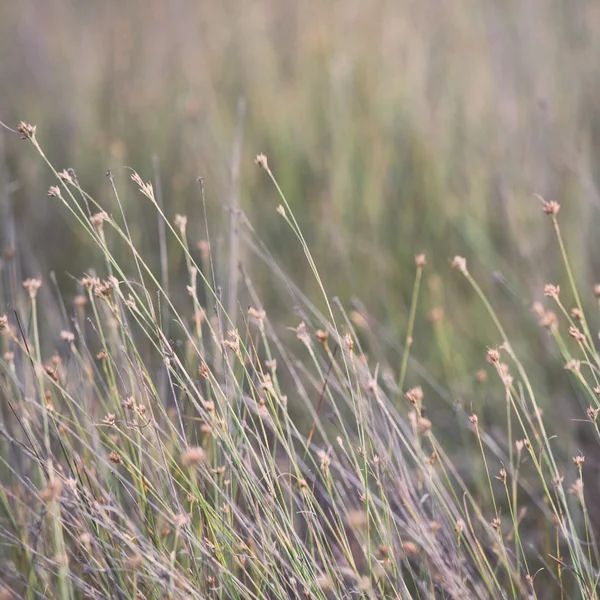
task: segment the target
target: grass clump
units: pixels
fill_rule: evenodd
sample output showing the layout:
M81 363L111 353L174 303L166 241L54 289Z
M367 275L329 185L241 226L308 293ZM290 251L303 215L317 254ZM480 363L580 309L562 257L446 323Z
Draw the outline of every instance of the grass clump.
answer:
M0 317L2 420L0 428L0 514L3 597L98 598L596 598L599 563L594 493L588 494L585 450L570 458L555 422L545 421L545 408L493 305L471 273L466 258L455 256L449 276L463 278L466 292L478 299L495 329L474 383L503 408L489 413L477 394L461 399L444 389L412 352L421 324L416 317L426 256L417 254L412 296L401 353L391 352L385 330L358 304L349 309L330 295L302 230L264 155L256 157L279 197L277 211L292 243L300 246L321 296L309 299L282 270L241 212L237 223L239 251L267 262L274 285L287 290L294 304L286 316L272 321L244 261L235 267L235 298L224 297L219 274L225 261L213 250L208 231L199 245L191 241L185 215L169 216L153 185L134 172L130 178L181 257L188 278L183 290L169 289L165 261L143 256L137 249L121 209L112 215L81 188L73 172L55 170L38 142L35 127L22 123L17 131L32 144L57 179L47 194L65 208L99 249L99 266L78 280L73 301L51 300L48 282L27 278L21 286L14 258L3 261L3 291L18 300ZM590 453L596 448L600 360L562 239L556 203L542 201L556 235L575 306L569 310L558 285L545 286L552 308L536 303L533 314L547 334L574 383L581 411L570 416L585 423ZM443 313L438 308L431 320L443 347ZM117 186L109 176L117 207L121 207ZM130 254L127 264L117 257Z

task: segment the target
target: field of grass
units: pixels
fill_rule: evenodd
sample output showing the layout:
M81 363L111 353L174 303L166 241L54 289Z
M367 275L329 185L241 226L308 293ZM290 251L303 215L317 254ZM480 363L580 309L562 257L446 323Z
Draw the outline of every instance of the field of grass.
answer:
M599 253L600 79L600 5L591 0L503 2L259 0L98 2L10 0L0 6L0 361L0 600L7 598L274 598L596 598L600 572L600 459Z

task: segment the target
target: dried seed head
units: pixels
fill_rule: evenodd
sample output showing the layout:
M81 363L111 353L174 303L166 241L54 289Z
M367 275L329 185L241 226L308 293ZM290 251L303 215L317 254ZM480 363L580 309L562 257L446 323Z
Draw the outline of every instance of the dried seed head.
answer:
M581 321L583 320L583 314L582 312L579 308L575 307L571 309L570 313L572 318L576 320Z
M496 476L496 479L503 482L505 484L506 484L507 478L507 473L505 468L503 466L499 471L499 475Z
M593 422L597 421L598 416L600 413L600 408L598 408L588 407L587 411L587 415L589 419Z
M424 395L421 387L419 385L408 390L405 395L409 402L415 406L420 406Z
M544 295L553 299L557 301L558 301L559 297L560 290L560 286L551 284L546 284L544 287Z
M560 209L560 205L554 201L548 201L542 200L543 204L542 208L544 213L548 215L553 216L557 215Z
M64 330L60 332L60 339L70 344L74 341L75 337L73 333L69 331L65 330Z
M51 186L48 191L48 196L51 197L61 197L61 192L59 187L57 186Z
M114 451L108 455L108 457L109 461L114 464L118 464L122 463L122 459L119 453Z
M138 173L134 172L131 176L131 180L137 185L141 193L150 199L154 201L153 187L151 183L145 183L141 178Z
M580 360L572 359L565 364L565 370L568 370L576 373L580 372L581 366Z
M407 555L414 555L418 554L419 551L417 546L414 542L410 541L404 541L402 545L404 550Z
M542 318L540 320L540 325L548 329L553 330L557 328L558 324L558 320L557 316L555 312L548 310L550 311L546 311Z
M513 378L510 374L508 365L504 363L498 363L497 368L501 379L505 387L511 387L513 382Z
M585 341L585 336L577 327L573 326L572 325L569 329L569 334L577 341L581 343L581 342Z
M354 341L350 333L348 333L348 332L344 334L343 339L345 345L348 351L352 352L352 351L354 347Z
M206 454L204 450L200 447L197 446L188 448L182 455L180 459L181 465L185 467L187 466L191 466L200 464L204 462L206 458Z
M583 500L583 496L584 484L582 479L578 478L571 486L569 489L569 493L578 497L581 501Z
M494 518L490 523L492 527L496 530L500 529L501 523L500 519L498 518Z
M579 468L581 468L583 465L585 461L585 457L581 455L579 455L572 458L575 465Z
M478 416L474 413L469 416L469 420L477 429L478 425Z
M308 346L310 343L310 337L307 331L306 324L303 322L301 322L296 329L296 335L298 339Z
M486 359L488 363L493 364L498 364L500 360L500 354L498 349L494 348L491 348L487 350Z
M175 225L181 232L183 234L185 233L187 225L187 216L179 214L176 214L174 220Z
M457 269L463 273L467 274L467 270L466 259L463 257L459 256L455 256L451 264L452 267Z
M29 278L24 281L23 284L24 289L28 292L31 299L35 298L39 289L41 286L41 280L36 278Z
M532 311L538 318L539 319L543 318L543 317L545 313L545 309L542 303L538 301L534 302L531 309Z
M419 432L422 436L426 434L431 430L432 424L430 420L424 417L419 417L418 420L418 424Z
M249 307L248 309L248 313L249 317L250 317L257 320L257 321L261 321L265 319L266 314L264 310L259 310L252 308L254 307Z
M316 339L319 343L324 344L328 340L329 334L328 332L320 329L318 329L315 334Z
M265 169L266 170L268 169L268 165L267 158L264 154L260 153L256 156L255 160L255 164Z
M228 333L228 339L223 341L224 346L229 349L236 354L239 354L240 350L240 339L239 335L236 330L229 330Z
M90 221L95 228L99 230L102 229L104 222L109 220L108 214L104 211L100 211L90 217Z
M418 254L415 258L415 263L417 267L423 267L427 264L426 255L422 253L423 254Z
M102 420L102 424L110 427L115 425L116 420L116 415L113 413L108 413Z
M21 121L16 130L21 134L21 139L34 140L36 131L36 126L33 126L22 121Z
M62 181L66 183L73 183L73 179L71 175L67 169L65 169L59 173L58 174L58 175L61 180Z
M8 325L8 319L7 315L0 315L0 332L4 332L9 330Z
M331 459L328 453L322 450L320 450L317 454L318 457L320 461L320 466L321 470L325 472L328 471L331 463Z
M284 208L283 205L279 204L276 208L277 213L281 215L281 216L285 218L286 217L286 213Z

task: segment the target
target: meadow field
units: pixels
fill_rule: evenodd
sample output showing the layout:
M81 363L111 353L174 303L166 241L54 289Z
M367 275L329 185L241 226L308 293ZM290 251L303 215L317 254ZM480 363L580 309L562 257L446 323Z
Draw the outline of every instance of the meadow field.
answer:
M600 353L600 5L597 1L371 0L74 1L6 0L0 11L0 599L78 599L489 598L587 599L600 597Z

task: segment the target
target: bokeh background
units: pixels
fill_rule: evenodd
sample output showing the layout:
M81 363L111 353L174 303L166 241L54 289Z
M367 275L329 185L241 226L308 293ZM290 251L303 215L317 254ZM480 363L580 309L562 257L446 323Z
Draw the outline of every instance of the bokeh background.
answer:
M586 307L594 306L593 285L600 276L600 191L600 4L595 0L454 0L448 3L437 0L221 0L217 2L182 0L105 0L101 2L5 0L0 4L0 120L13 127L21 120L37 125L38 140L57 169L73 167L81 184L110 214L119 211L105 174L112 171L136 245L157 266L157 214L130 183L128 166L159 185L167 215L187 214L192 241L207 237L197 177L203 177L220 285L227 289L230 240L230 207L238 204L273 257L304 294L318 302L314 279L299 247L275 210L279 200L265 173L254 165L255 154L264 152L302 227L328 290L351 309L356 298L381 325L379 345L371 347L377 361L397 371L413 285L415 253L426 252L428 263L418 315L410 383L422 383L424 369L437 384L425 393L443 395L446 405L491 406L475 375L485 364L485 349L499 341L492 323L470 289L449 265L454 254L462 255L499 312L548 408L557 415L577 393L570 388L551 341L538 327L529 310L532 302L543 298L543 283L565 281L551 225L541 212L535 193L561 203L560 221ZM24 276L55 273L66 298L77 293L74 277L98 265L97 255L67 212L45 191L56 182L30 146L4 129L0 133L0 239L9 256L14 249ZM240 255L266 307L285 327L298 324L293 305L271 267L244 245ZM185 294L185 269L175 247L169 253L172 288Z

